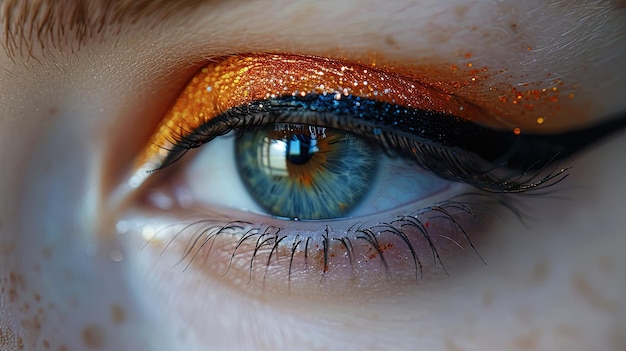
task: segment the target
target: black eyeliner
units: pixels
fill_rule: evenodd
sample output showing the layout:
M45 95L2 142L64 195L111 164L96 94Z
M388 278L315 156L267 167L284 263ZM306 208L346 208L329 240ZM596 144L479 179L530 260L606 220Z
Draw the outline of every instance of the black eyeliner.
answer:
M586 128L552 134L515 133L486 127L453 115L391 104L350 95L338 97L334 95L310 94L303 96L286 96L257 101L232 108L176 140L163 164L165 166L175 161L185 152L233 130L243 132L257 126L279 123L288 123L320 126L345 130L380 144L387 153L415 159L419 165L445 178L465 182L486 190L509 192L521 191L535 186L522 181L512 182L505 177L492 175L494 170L508 169L515 176L539 171L556 161L567 158L607 136L626 129L626 111L612 118Z

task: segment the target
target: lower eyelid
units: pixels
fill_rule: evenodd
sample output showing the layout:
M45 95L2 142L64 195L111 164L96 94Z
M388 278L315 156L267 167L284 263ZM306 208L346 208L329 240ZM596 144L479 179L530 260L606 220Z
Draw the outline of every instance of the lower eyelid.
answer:
M490 222L498 217L494 215L500 208L476 204L485 202L484 194L467 195L420 209L413 205L390 211L377 218L357 219L317 222L292 222L226 210L210 214L205 210L186 210L173 219L171 210L151 220L139 216L126 218L123 226L137 228L130 232L144 242L144 249L159 253L159 259L170 259L173 269L183 271L190 270L199 271L216 279L225 279L252 293L269 293L310 294L311 289L330 294L349 291L357 295L366 295L381 290L385 291L404 285L415 286L460 273L467 262L482 263L479 253L480 243L486 239Z

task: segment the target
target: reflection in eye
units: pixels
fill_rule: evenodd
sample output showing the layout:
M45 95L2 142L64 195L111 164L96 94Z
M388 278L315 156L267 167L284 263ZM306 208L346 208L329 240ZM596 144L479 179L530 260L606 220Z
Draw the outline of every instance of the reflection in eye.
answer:
M252 275L259 267L254 263L263 262L266 275L270 266L277 267L291 282L295 276L304 281L320 276L363 281L365 274L375 272L374 277L394 275L402 277L433 275L444 257L453 257L460 250L477 251L470 235L478 230L486 204L506 203L502 197L552 185L566 177L565 169L555 166L556 160L569 156L624 123L624 119L581 130L549 135L530 134L487 127L496 119L483 108L410 78L363 66L314 57L269 55L233 56L205 67L192 79L170 111L142 157L130 183L139 187L149 170L170 166L191 149L216 142L232 131L236 136L234 155L239 165L239 175L256 201L271 217L240 211L243 206L228 208L210 201L210 216L174 230L167 247L182 240L183 259L198 263L198 257L206 258L215 246L226 252L228 270L244 266ZM421 201L446 186L424 193L409 204L400 203L366 217L328 221L346 216L365 196L377 169L376 164L383 155L413 168L429 171L432 175L418 174L415 183L433 176L474 187L454 186L437 200ZM177 183L176 187L186 187L192 198L188 212L202 215L196 192L202 181L195 177L194 186ZM207 174L218 168L209 159ZM293 222L281 218L327 221ZM323 182L333 182L329 189L319 190ZM272 159L282 166L268 166ZM314 170L324 165L324 173ZM338 152L342 157L327 157Z

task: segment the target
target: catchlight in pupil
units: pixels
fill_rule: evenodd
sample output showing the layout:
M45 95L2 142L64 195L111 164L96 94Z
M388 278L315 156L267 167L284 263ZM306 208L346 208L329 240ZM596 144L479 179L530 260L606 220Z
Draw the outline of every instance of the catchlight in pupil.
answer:
M298 124L277 124L242 133L237 137L235 154L240 177L255 201L270 214L274 216L294 219L331 219L346 216L369 193L376 175L378 162L375 150L365 140L344 131Z
M317 147L317 140L315 136L302 134L294 134L292 140L280 141L286 144L286 157L288 162L298 165L302 165L308 162L311 158L313 154L319 150Z

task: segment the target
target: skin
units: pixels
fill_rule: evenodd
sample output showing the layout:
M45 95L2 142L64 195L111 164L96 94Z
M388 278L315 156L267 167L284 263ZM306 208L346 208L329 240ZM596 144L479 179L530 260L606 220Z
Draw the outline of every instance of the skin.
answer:
M518 198L530 215L522 222L503 209L481 238L479 250L487 265L471 255L461 255L451 275L408 283L381 280L369 285L331 284L319 289L317 280L306 283L292 295L275 288L285 282L279 278L265 286L247 283L245 267L223 275L224 253L213 255L216 265L176 266L181 252L148 247L134 229L120 236L114 227L122 217L141 228L144 218L131 215L141 205L134 192L124 187L134 161L186 81L204 59L229 53L284 52L368 61L373 54L384 64L403 66L440 63L464 66L471 51L473 65L508 71L491 77L485 84L538 85L548 73L561 79L576 97L563 103L563 112L554 117L559 128L569 127L572 107L581 107L588 124L625 109L626 74L620 63L626 62L624 11L619 2L596 1L587 8L560 2L526 1L431 1L299 2L278 1L205 3L190 13L172 15L156 27L149 16L93 37L77 49L38 49L12 57L0 49L0 247L0 349L103 350L380 350L624 350L626 346L626 263L623 219L626 135L621 131L566 162L574 166L569 177L548 196ZM162 225L184 221L186 211L148 212Z

